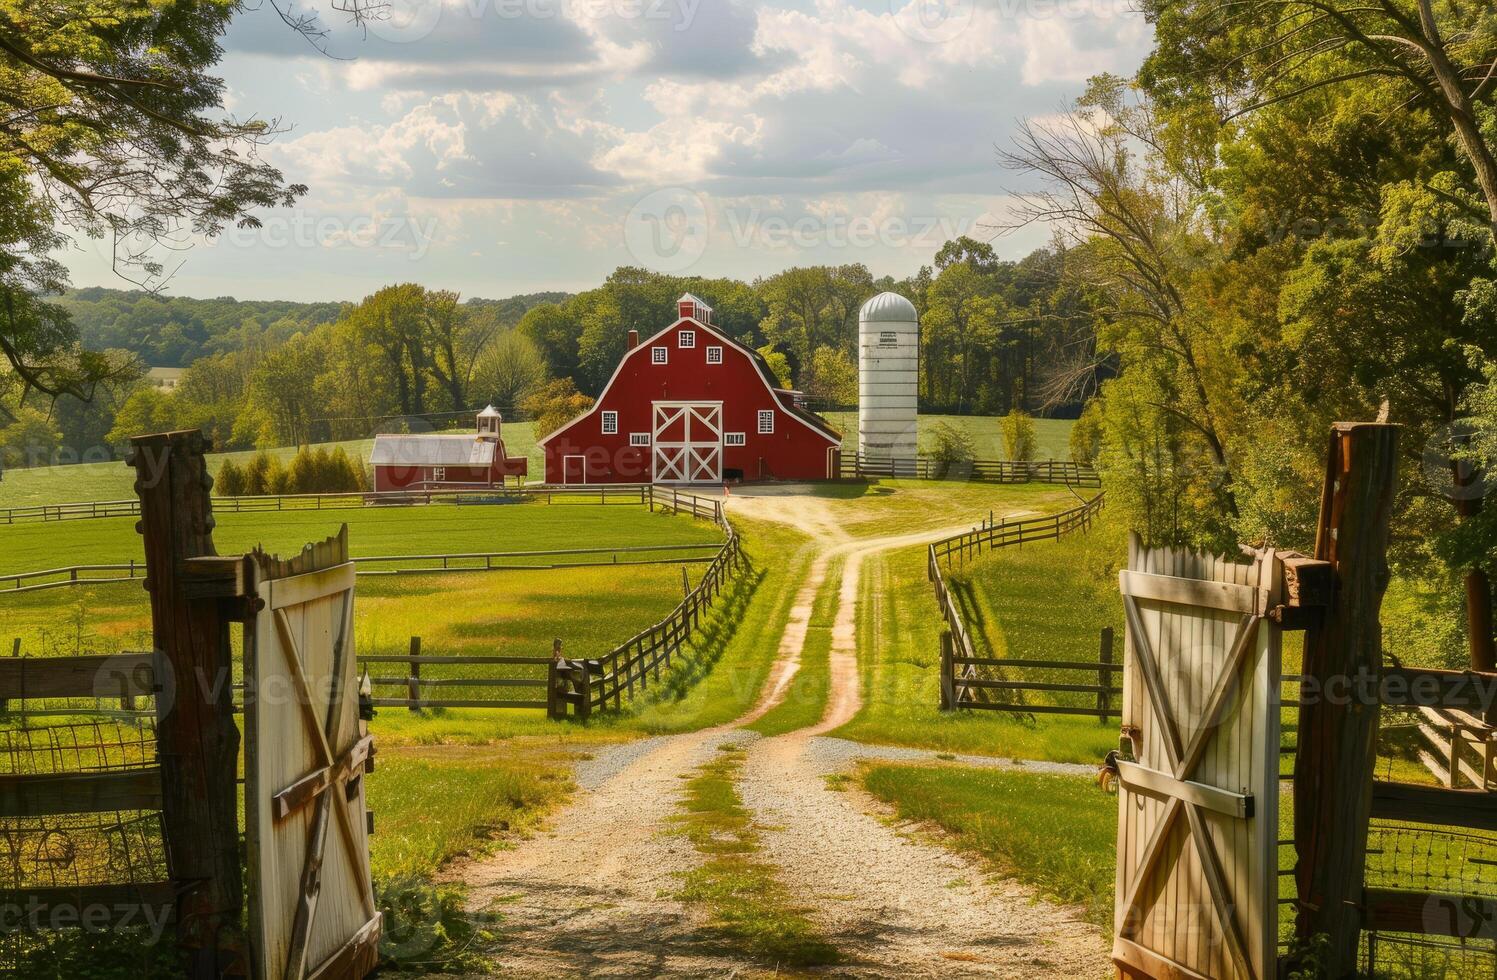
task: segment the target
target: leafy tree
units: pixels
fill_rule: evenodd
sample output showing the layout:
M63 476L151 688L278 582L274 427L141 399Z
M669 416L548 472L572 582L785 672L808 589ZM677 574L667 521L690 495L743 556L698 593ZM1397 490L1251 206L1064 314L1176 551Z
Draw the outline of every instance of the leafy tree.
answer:
M236 497L245 495L246 478L242 469L234 463L233 458L226 458L222 464L215 480L214 489L217 496Z
M522 407L534 420L534 430L538 438L552 433L592 406L595 400L578 392L571 378L553 380L539 387L523 401Z
M228 222L255 225L254 209L290 205L304 188L283 183L281 175L254 151L275 129L263 121L237 122L222 113L223 83L208 73L222 54L218 41L239 6L199 0L149 5L118 0L62 0L51 4L0 5L0 87L7 95L7 110L0 124L0 352L27 392L86 399L122 365L78 347L76 331L63 311L40 298L63 290L67 274L50 254L66 242L65 232L114 239L116 268L154 278L163 272L149 246L184 231L216 235Z
M535 343L517 329L502 332L484 351L476 367L473 389L481 401L500 406L517 406L532 391L546 380L546 363Z
M18 410L9 424L0 428L0 469L14 469L50 465L61 443L62 435L55 422L38 409L27 407Z
M1014 411L1000 419L1000 427L1006 451L1006 458L1013 461L1027 461L1035 459L1037 454L1037 439L1033 418L1023 411Z
M956 426L944 420L933 425L927 432L928 445L927 454L938 463L951 464L970 462L975 459L975 446L972 436L966 428Z
M804 393L813 401L829 407L855 406L858 402L859 392L857 366L846 351L828 346L822 346L816 350L810 375L813 381Z
M172 395L152 385L142 385L134 390L126 400L115 418L113 427L107 436L108 441L117 446L127 444L132 436L171 431L181 428L178 422L178 404Z

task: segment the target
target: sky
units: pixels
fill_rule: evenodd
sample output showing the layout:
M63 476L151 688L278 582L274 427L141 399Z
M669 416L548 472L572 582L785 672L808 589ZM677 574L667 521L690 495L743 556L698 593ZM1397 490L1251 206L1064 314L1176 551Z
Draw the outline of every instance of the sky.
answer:
M289 180L309 187L295 207L260 213L263 227L190 242L161 256L170 272L166 294L251 299L356 300L387 284L408 281L482 297L591 288L622 264L679 274L755 279L794 265L864 263L877 275L910 276L957 234L991 240L1004 257L1018 258L1049 240L1044 227L1000 233L1012 193L1027 187L1025 175L1004 171L997 160L1019 120L1060 113L1098 72L1132 73L1150 48L1150 29L1125 0L397 0L361 29L325 0L298 0L297 13L318 13L328 31L324 55L285 26L268 0L252 0L223 40L227 111L238 118L276 119L284 131L262 152ZM132 286L110 271L108 244L83 242L65 256L77 285Z

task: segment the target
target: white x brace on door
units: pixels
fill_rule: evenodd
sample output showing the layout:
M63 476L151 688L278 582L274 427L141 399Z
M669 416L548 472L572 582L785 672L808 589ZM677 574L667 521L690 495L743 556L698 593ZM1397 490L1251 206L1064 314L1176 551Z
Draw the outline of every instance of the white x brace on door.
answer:
M721 402L711 403L655 402L652 433L653 453L653 480L658 483L703 483L720 481L722 468L722 406Z

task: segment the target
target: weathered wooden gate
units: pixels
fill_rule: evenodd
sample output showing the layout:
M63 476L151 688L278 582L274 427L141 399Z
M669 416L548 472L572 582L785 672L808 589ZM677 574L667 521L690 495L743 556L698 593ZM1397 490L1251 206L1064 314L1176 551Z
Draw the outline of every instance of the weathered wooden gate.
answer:
M348 561L346 526L340 535L285 561L257 552L248 558L259 608L247 629L245 649L246 803L251 931L259 980L299 980L316 977L363 977L376 963L381 924L372 889L368 855L368 817L362 776L371 761L371 740L360 714L353 631L354 565Z
M1247 564L1174 549L1145 549L1132 539L1128 569L1119 574L1127 618L1123 724L1134 758L1118 761L1120 785L1114 962L1130 976L1264 980L1276 975L1277 871L1280 629L1267 614L1281 603L1282 566L1272 551Z

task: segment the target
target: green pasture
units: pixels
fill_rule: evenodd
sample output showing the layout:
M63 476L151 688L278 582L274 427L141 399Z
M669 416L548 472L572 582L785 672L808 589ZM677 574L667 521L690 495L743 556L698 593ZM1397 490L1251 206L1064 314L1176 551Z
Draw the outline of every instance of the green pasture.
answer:
M1104 510L1091 533L1074 533L1060 539L990 551L970 562L953 561L945 575L980 657L1054 661L1098 662L1102 629L1114 629L1113 661L1121 667L1123 656L1123 611L1112 561L1122 554L1119 532ZM994 678L1063 684L1097 684L1098 674L1072 670L986 668ZM1095 694L1027 691L1002 693L1015 703L1096 707ZM1113 677L1115 687L1122 687L1121 668Z
M258 546L283 556L297 553L305 545L336 534L344 523L348 524L350 549L354 557L640 547L721 541L721 533L712 523L657 511L627 502L601 504L557 497L552 504L537 499L518 503L482 505L373 506L333 510L217 514L214 541L220 554L244 553ZM134 517L22 524L0 527L0 573L47 569L71 565L126 562L144 557Z
M0 481L0 509L51 504L126 499L134 498L134 471L119 460L63 466L8 470ZM928 448L932 426L947 421L971 434L979 458L994 459L1005 457L997 417L920 416L921 448ZM543 473L543 457L535 441L534 425L530 422L505 423L502 430L508 453L528 456L533 480L539 480ZM1070 459L1069 434L1072 421L1037 419L1035 423L1040 458ZM855 451L857 444L857 416L855 412L828 413L827 419L844 434L844 450ZM374 439L362 439L325 444L330 451L339 446L353 458L367 460ZM215 475L225 458L244 464L255 453L249 451L209 455L209 469ZM297 447L282 447L270 451L288 463L295 455Z
M548 721L542 712L531 710L458 709L423 712L382 710L374 725L382 740L394 743L459 743L482 744L523 735L540 735L565 740L616 739L694 730L730 722L751 708L765 682L796 594L812 559L809 538L781 525L738 519L749 567L733 578L669 672L632 701L624 700L622 712L597 715L589 723ZM665 566L674 576L675 602L679 596L680 574L675 566ZM617 637L622 640L653 620L645 619ZM551 633L539 632L533 642L549 645ZM599 601L605 605L616 597L609 594ZM628 577L615 577L614 582L624 583Z
M930 824L943 830L942 843L980 857L993 870L1028 884L1049 900L1084 907L1087 920L1110 932L1112 922L1118 799L1100 790L1092 780L1069 776L951 766L867 765L860 774L864 788L876 797L893 805L899 819Z
M917 420L920 451L928 451L933 445L932 431L936 425L946 422L972 436L976 456L981 459L1007 459L997 416L954 416L921 414ZM1034 419L1038 459L1070 460L1069 436L1073 421L1065 419ZM856 411L824 413L829 422L844 435L844 450L856 450L858 422Z
M1097 764L1117 742L1116 720L1104 726L1097 719L1050 716L1032 720L1010 713L970 711L939 711L940 634L943 626L927 572L926 548L910 547L875 556L864 564L858 623L864 705L858 716L833 734L866 742L919 746L955 752ZM1079 604L1079 573L1057 563L1049 580L1050 611L1058 632L1072 627ZM1033 545L1035 552L1054 546L1054 541ZM1080 643L1092 632L1077 628ZM1049 655L1057 660L1064 652Z

